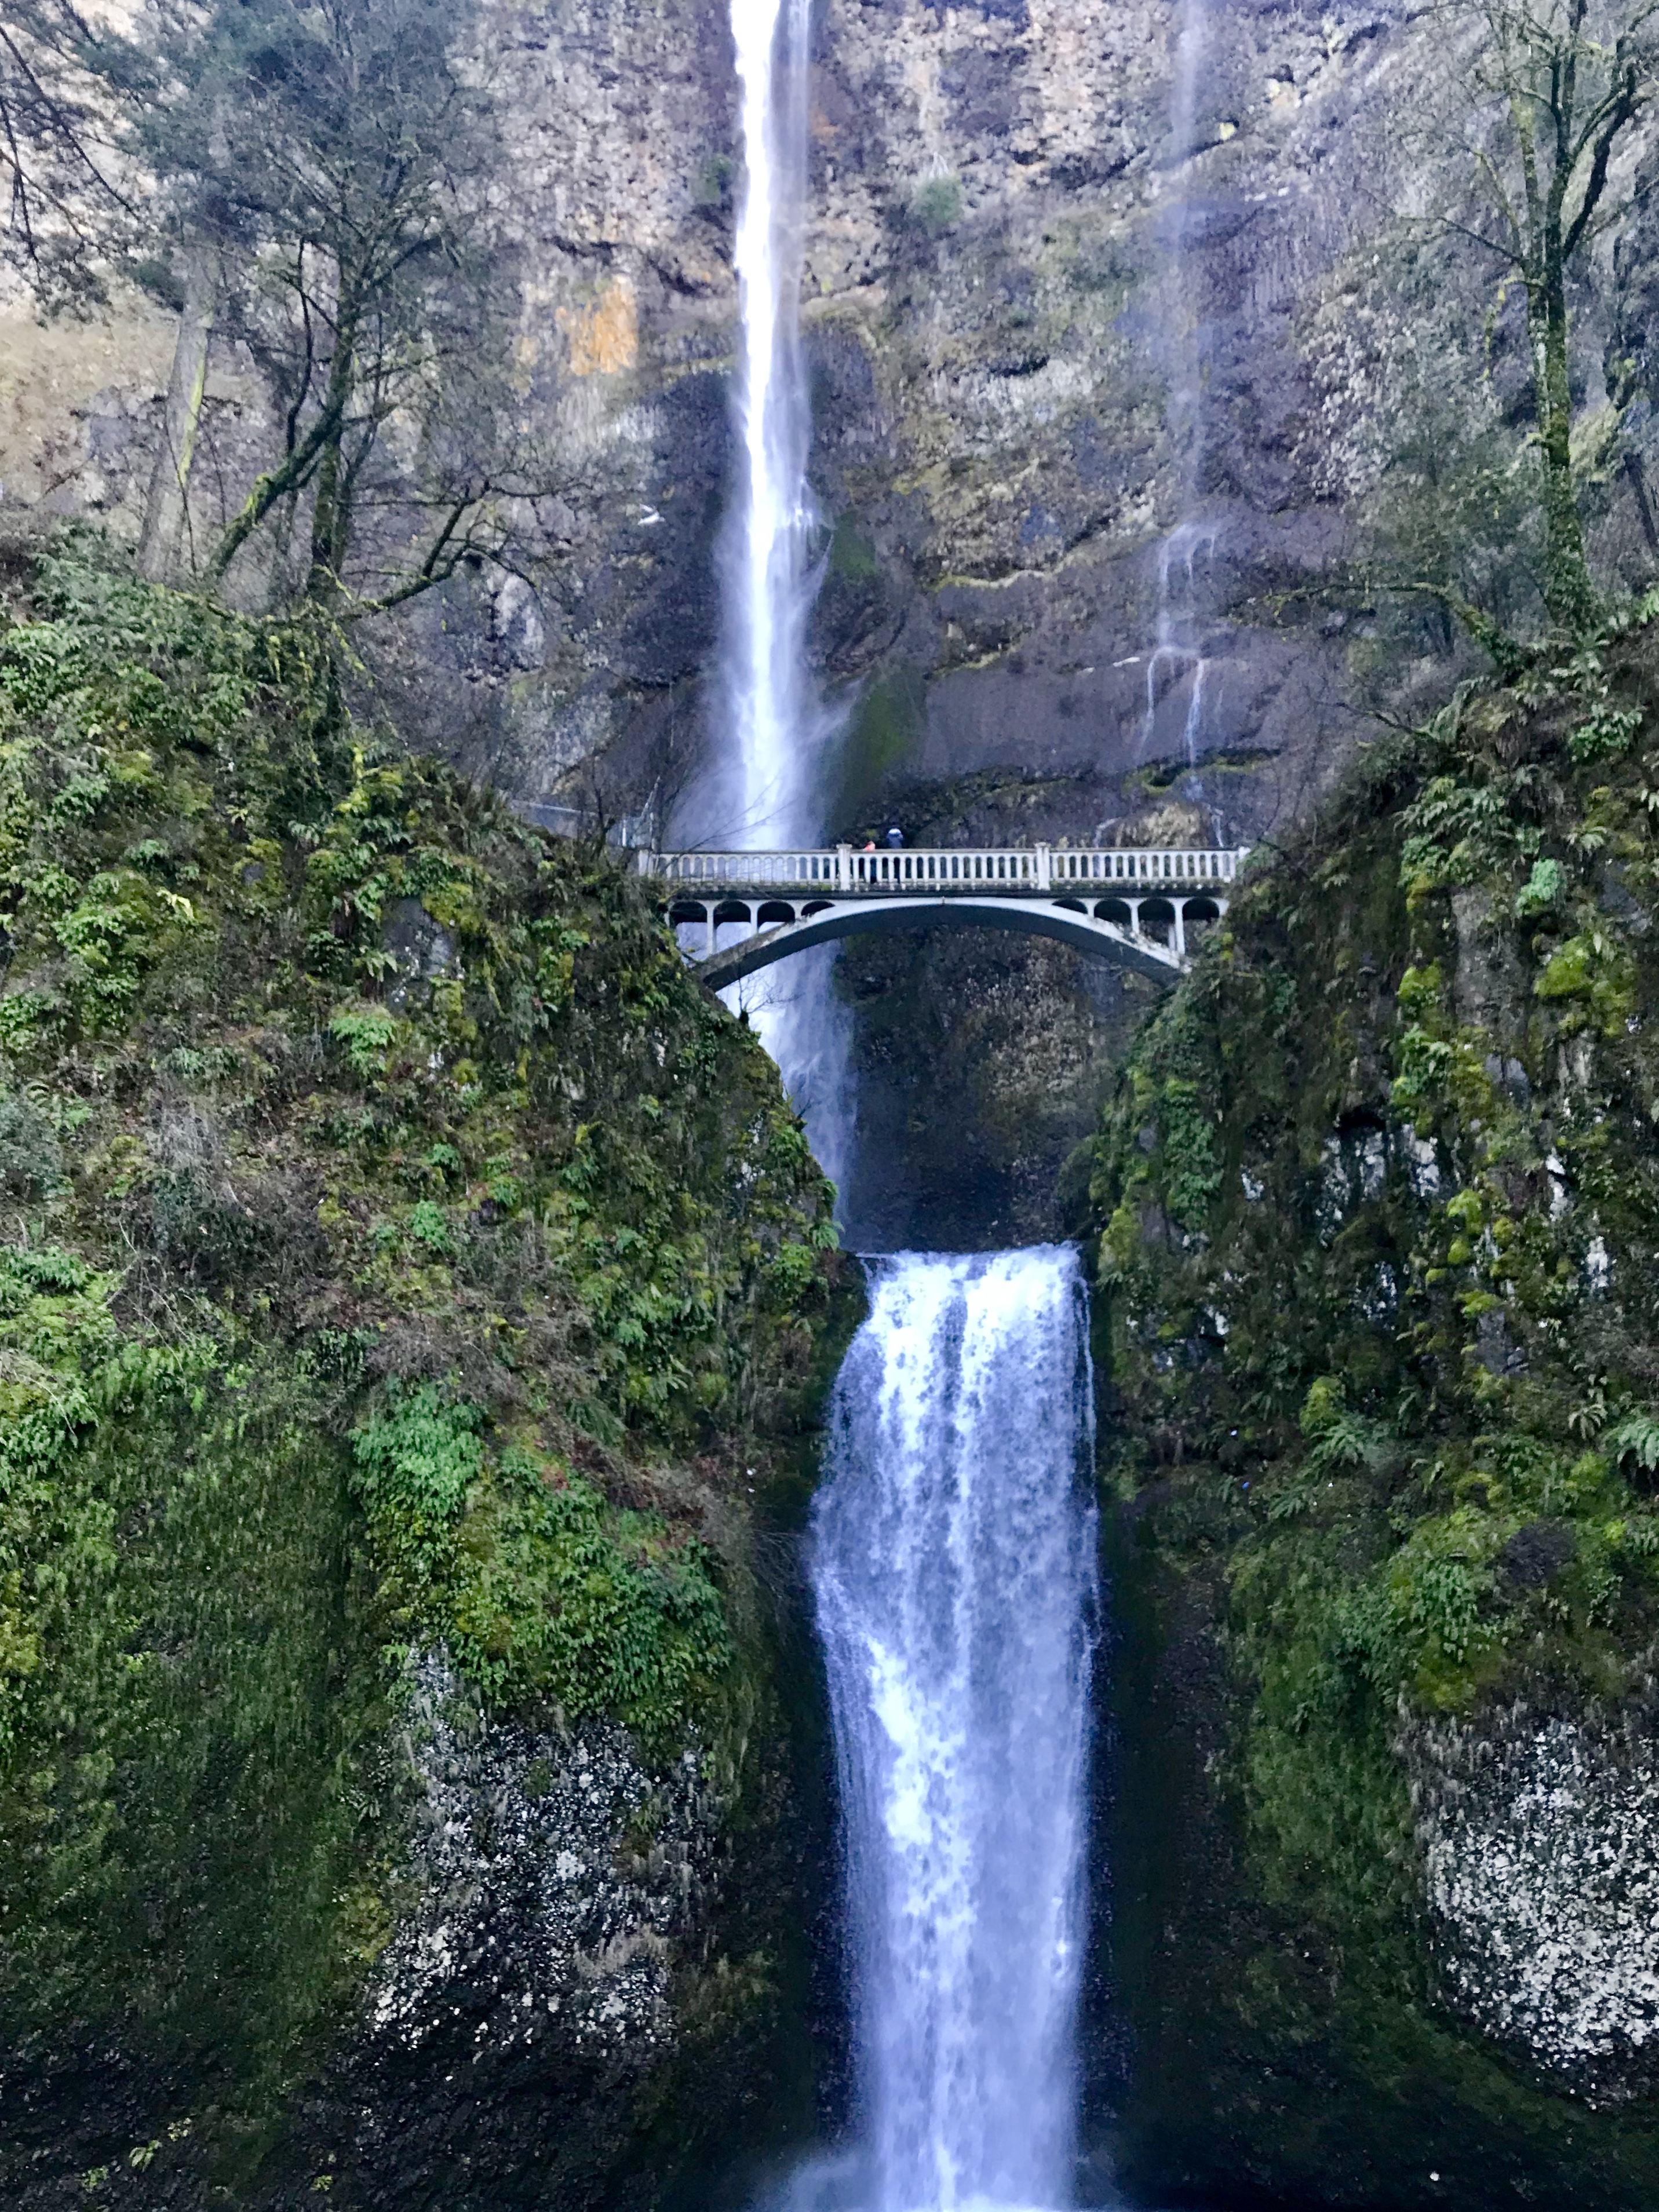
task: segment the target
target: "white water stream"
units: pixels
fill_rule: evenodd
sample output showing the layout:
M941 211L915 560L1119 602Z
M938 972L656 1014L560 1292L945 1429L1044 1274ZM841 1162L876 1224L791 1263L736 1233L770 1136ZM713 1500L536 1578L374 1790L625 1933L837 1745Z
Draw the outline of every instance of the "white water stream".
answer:
M1207 697L1213 664L1206 655L1206 635L1212 625L1213 568L1219 525L1196 514L1202 504L1206 434L1205 349L1200 326L1205 286L1191 263L1194 226L1200 218L1194 196L1194 164L1200 153L1199 106L1212 29L1206 0L1182 0L1170 100L1168 149L1161 167L1164 204L1159 217L1167 299L1164 342L1170 385L1165 416L1180 476L1181 520L1158 546L1155 644L1149 657L1141 742L1143 757L1152 746L1166 695L1184 693L1181 736L1188 769L1188 796L1201 799L1204 788L1196 770L1212 702Z
M964 1258L907 1254L872 1262L871 1313L848 1352L836 1389L832 1463L815 1516L814 1582L831 1691L842 1787L859 2050L867 2130L857 2195L865 2212L951 2212L974 2205L1055 2207L1069 2203L1075 2092L1072 2038L1083 1936L1082 1855L1094 1583L1086 1312L1075 1255L1048 1248ZM739 477L725 545L726 615L717 773L702 799L706 823L730 845L792 844L820 835L817 757L832 727L806 670L817 516L806 477L811 427L799 329L805 179L808 0L731 0L744 161L735 254L742 319L738 402ZM748 1000L752 1018L807 1119L815 1153L839 1181L851 1143L845 1022L830 991L828 957L783 963L784 988Z
M1048 1246L968 1257L906 1254L872 1262L871 1311L846 1358L835 1393L830 1474L815 1510L812 1574L832 1704L842 1790L866 2151L856 2194L870 2212L951 2212L972 2206L1056 2207L1070 2203L1075 2097L1073 2025L1083 1943L1088 1690L1096 1598L1086 1305L1075 1254Z
M741 319L737 398L738 480L724 541L724 630L715 769L699 808L698 833L730 848L793 846L822 836L819 760L837 725L818 696L806 665L806 629L820 574L813 548L820 521L806 475L811 440L810 393L801 356L799 316L806 180L810 0L730 0L738 83L743 166L734 255ZM836 1183L843 1183L853 1135L846 1018L830 988L833 949L798 957L727 995L746 1007L808 1124L815 1154Z
M727 546L725 711L731 720L724 755L734 775L728 799L738 844L789 846L808 834L809 744L817 715L805 677L805 633L812 593L811 547L817 518L806 479L811 417L798 335L805 185L808 15L807 0L730 0L738 79L744 166L734 253L741 319L738 410L741 471Z

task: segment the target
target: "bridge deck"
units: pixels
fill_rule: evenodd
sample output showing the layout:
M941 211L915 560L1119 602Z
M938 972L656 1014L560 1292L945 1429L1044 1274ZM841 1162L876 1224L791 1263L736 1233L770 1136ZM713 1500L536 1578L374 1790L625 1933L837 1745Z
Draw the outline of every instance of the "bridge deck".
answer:
M1073 887L1121 887L1127 896L1215 890L1233 883L1247 848L1077 848L1042 844L1019 848L915 848L860 851L843 843L836 847L769 851L637 852L639 872L690 893L719 888L890 896L915 893L937 896L961 890L977 896L1020 896Z

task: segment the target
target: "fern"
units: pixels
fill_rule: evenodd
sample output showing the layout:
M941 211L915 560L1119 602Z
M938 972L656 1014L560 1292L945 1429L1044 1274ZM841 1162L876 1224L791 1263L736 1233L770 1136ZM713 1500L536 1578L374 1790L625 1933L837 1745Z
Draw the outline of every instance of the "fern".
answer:
M1630 1413L1606 1433L1605 1443L1620 1465L1632 1459L1645 1472L1659 1469L1659 1416L1640 1410Z

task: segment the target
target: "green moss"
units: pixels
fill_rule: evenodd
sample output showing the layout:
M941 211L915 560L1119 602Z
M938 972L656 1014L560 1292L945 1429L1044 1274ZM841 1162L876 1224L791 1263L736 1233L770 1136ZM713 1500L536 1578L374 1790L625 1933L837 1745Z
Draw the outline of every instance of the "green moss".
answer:
M927 234L936 236L952 228L961 219L963 198L960 185L955 178L939 177L924 183L912 198L909 212L911 221Z
M1401 1743L1431 1717L1534 1695L1570 1710L1638 1681L1659 1623L1650 1316L1659 1297L1659 1184L1650 1132L1659 1104L1659 848L1647 794L1659 781L1659 641L1643 618L1593 656L1465 696L1421 736L1371 754L1282 860L1247 883L1194 972L1149 1025L1124 1072L1097 1146L1091 1195L1113 1377L1107 1480L1133 1519L1137 1567L1171 1626L1197 1589L1224 1662L1209 1741L1228 1745L1190 1791L1237 1826L1226 1960L1207 1959L1215 2066L1234 2045L1276 2069L1304 2052L1361 2083L1367 2064L1348 2035L1427 2057L1459 2047L1455 2029L1431 2022L1437 1992ZM1236 2107L1235 2122L1273 2187L1340 2199L1334 2146L1303 2169L1283 2111L1265 2135ZM1564 2172L1569 2121L1543 2089L1506 2090L1514 2124L1560 2138L1539 2170ZM1495 2056L1466 2041L1455 2091L1490 2107ZM1611 2203L1650 2154L1605 2131ZM1276 1942L1323 1963L1300 1978L1256 1947ZM1578 742L1587 703L1620 743ZM1195 1979L1179 2002L1210 2002Z
M849 726L841 760L836 813L841 823L856 822L874 801L884 781L914 751L921 733L925 708L925 689L919 672L903 666L876 677L864 691Z
M767 1425L796 1420L836 1270L830 1194L758 1043L696 988L644 891L600 846L552 841L380 729L341 720L325 638L143 586L73 550L13 589L0 639L0 1997L39 2052L130 2051L160 2085L179 2069L251 2158L392 1925L400 1811L391 1746L410 1649L440 1644L490 1708L618 1718L659 1758L696 1738L739 1747L754 1698L747 1473L797 1449Z
M495 1702L550 1698L572 1723L597 1711L623 1719L655 1750L672 1748L710 1701L733 1656L732 1634L708 1549L657 1515L617 1509L581 1476L514 1446L488 1451L478 1408L433 1384L392 1389L352 1436L355 1482L384 1577L380 1595L387 1615L416 1645L437 1640Z
M706 157L699 170L692 191L692 204L698 208L716 208L729 203L737 164L732 156L724 152L715 152Z
M832 574L859 582L872 579L881 572L874 545L861 530L854 515L849 510L838 516L830 542L829 562Z

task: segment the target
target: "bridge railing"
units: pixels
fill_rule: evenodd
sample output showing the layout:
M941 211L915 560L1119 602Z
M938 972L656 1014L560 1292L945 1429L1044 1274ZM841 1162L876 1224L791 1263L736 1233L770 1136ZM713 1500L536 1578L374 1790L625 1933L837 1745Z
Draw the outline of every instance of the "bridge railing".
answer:
M1248 848L1075 848L1066 847L906 848L861 851L844 843L835 848L771 851L659 852L641 848L636 856L640 872L684 888L786 888L798 895L817 890L827 895L921 893L955 890L1017 893L1085 888L1097 896L1113 885L1130 896L1199 891L1232 884Z

